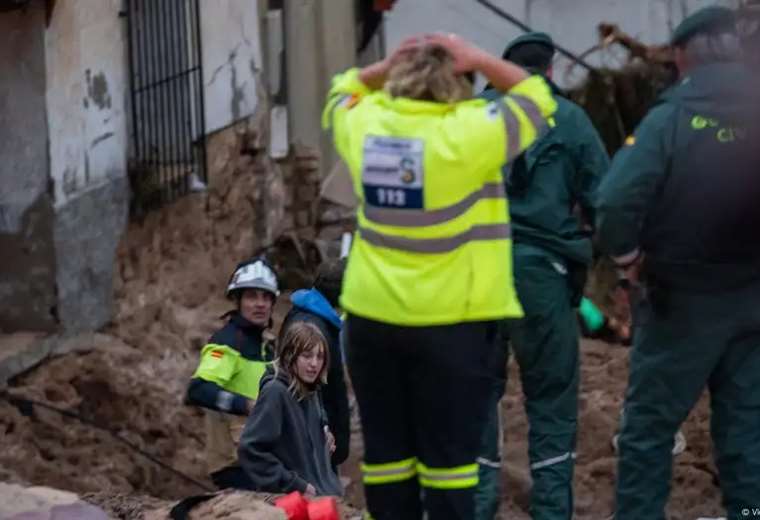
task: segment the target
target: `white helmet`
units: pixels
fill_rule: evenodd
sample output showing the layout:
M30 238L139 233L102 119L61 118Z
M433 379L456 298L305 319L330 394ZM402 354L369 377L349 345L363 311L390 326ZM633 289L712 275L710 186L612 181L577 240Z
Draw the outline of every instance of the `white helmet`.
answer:
M252 260L239 264L230 279L226 293L227 297L231 297L235 291L246 289L260 289L268 292L277 297L279 294L277 278L273 268L264 258L257 258Z

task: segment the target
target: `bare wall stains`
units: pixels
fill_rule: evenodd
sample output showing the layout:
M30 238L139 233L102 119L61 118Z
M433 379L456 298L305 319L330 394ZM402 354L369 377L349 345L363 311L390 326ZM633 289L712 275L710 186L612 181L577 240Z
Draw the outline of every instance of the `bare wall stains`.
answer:
M84 164L85 180L85 184L89 184L90 180L90 165L89 154L85 152L84 157Z
M230 69L230 87L231 91L230 108L232 116L232 120L236 121L240 119L242 112L242 106L245 101L245 97L244 90L245 82L238 86L237 75L237 70L234 64L236 53L234 50L230 55L229 59Z
M86 69L85 74L88 96L97 107L102 110L110 109L112 105L112 101L108 86L107 79L102 71L92 76L90 69Z
M18 233L22 226L24 213L46 189L48 175L47 152L48 133L45 101L44 10L34 2L25 10L0 13L0 233ZM0 304L0 315L5 309ZM0 248L4 255L6 250Z
M0 330L6 331L25 330L53 331L58 323L48 310L56 305L55 282L55 253L53 245L53 224L54 214L51 197L43 191L24 212L20 228L17 233L10 233L0 230L0 250L3 254L0 258L0 309Z
M62 324L68 332L95 330L106 324L111 317L113 269L116 247L126 224L128 205L128 186L125 177L117 177L111 182L83 193L57 211L53 231L56 259L56 285L58 297L58 310Z
M204 69L205 121L206 132L211 133L225 127L233 122L252 115L257 107L257 78L251 63L261 63L261 54L259 28L259 10L256 3L249 0L225 0L225 2L201 2L201 31L203 39L202 58Z
M97 145L106 140L114 136L114 132L110 131L100 135L94 139L93 140L91 144L91 148L95 148Z
M64 193L68 196L73 195L77 190L77 170L74 168L69 166L64 170L63 175L62 188Z

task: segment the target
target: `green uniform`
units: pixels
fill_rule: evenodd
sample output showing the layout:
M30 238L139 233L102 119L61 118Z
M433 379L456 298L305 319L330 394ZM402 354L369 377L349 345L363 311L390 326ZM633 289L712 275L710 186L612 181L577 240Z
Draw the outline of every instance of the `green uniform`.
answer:
M515 286L525 313L523 320L505 324L504 359L509 339L520 368L530 426L529 449L533 487L531 498L531 514L534 519L571 519L573 510L572 486L577 413L578 376L578 329L575 309L581 297L586 270L592 259L590 228L582 221L593 222L595 211L595 193L602 176L609 166L609 159L598 134L582 109L562 96L554 89L558 108L549 132L504 170L514 236L514 266ZM498 403L504 391L504 379L494 384L491 424L486 430L481 462L481 485L478 496L478 519L493 518L499 503L499 456ZM502 363L501 376L507 377Z
M699 67L663 97L638 128L634 137L616 157L610 172L600 189L599 230L601 247L622 265L643 254L643 289L633 292L635 329L624 417L619 440L620 454L617 487L617 520L663 520L671 479L673 436L706 387L710 390L712 413L711 429L728 519L747 518L741 510L760 504L760 308L757 304L760 299L760 182L756 144L758 110L751 101L750 76L739 64L723 63Z

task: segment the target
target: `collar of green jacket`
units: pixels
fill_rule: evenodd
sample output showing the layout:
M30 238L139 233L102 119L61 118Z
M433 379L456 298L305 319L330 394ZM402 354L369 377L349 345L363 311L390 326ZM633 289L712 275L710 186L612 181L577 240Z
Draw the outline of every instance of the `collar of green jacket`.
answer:
M758 113L753 107L757 101L757 93L752 91L752 79L749 71L745 66L737 62L707 64L694 69L684 79L661 96L660 101L674 104L702 116L734 121L741 121L752 113Z

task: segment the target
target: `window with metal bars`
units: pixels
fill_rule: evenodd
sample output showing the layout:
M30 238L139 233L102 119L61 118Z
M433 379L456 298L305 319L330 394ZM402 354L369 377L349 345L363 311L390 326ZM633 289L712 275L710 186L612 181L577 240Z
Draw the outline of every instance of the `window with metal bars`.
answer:
M191 191L204 189L207 176L201 37L199 10L199 0L126 0L130 72L131 106L131 137L129 174L132 193L130 208L132 215L138 215L170 202Z

